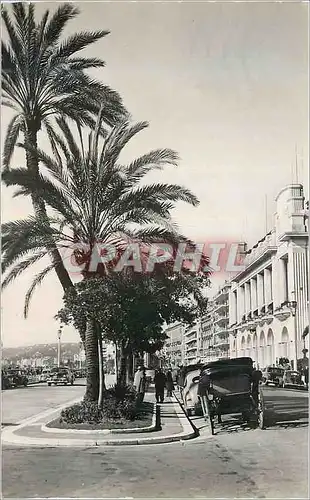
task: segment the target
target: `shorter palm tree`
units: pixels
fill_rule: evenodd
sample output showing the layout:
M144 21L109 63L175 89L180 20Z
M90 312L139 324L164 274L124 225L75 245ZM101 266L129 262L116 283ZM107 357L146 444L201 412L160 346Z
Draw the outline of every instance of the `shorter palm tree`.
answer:
M72 248L78 243L86 246L91 254L98 242L109 243L123 249L124 243L135 241L150 243L156 241L171 243L175 244L180 241L187 241L179 232L171 217L171 210L179 200L196 206L199 200L187 189L178 185L161 183L147 184L141 183L149 172L162 169L167 165L177 165L178 155L171 149L158 149L141 156L127 165L123 165L120 160L120 154L129 141L149 125L144 122L132 125L127 120L113 128L106 138L102 138L101 131L103 115L101 111L98 117L95 131L90 133L86 145L81 134L79 144L73 135L67 122L61 117L57 120L64 137L54 134L54 156L50 156L40 149L34 150L43 168L37 176L25 168L15 169L4 173L4 179L7 185L19 187L15 195L30 196L34 193L44 201L51 211L48 218L29 218L3 225L3 269L6 273L3 285L6 286L34 263L40 260L48 253L50 240L54 241L60 251ZM85 341L87 364L87 398L98 399L98 342L95 325L91 320L86 324ZM36 287L53 268L58 263L53 262L37 275L27 293L24 312L27 316L30 300ZM33 151L32 145L26 142L23 146L28 151ZM84 273L84 280L92 274Z

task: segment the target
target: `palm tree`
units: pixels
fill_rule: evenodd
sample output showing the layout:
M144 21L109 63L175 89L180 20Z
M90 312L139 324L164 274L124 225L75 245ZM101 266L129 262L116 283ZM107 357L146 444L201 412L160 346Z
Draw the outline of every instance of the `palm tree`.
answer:
M84 48L106 36L109 32L104 30L76 33L61 42L61 36L69 21L79 15L79 10L72 4L64 4L59 6L52 16L46 10L40 22L36 22L34 4L12 3L12 15L2 4L2 18L7 34L7 40L2 42L2 104L14 110L14 115L9 124L6 134L3 153L3 164L5 169L9 169L12 156L20 135L22 134L26 143L31 146L26 152L26 160L27 168L34 179L39 180L39 166L36 151L39 131L44 127L53 149L55 149L55 137L54 118L64 116L77 122L80 133L82 125L95 126L94 115L98 114L100 106L104 106L104 123L112 127L124 113L124 109L118 94L86 74L85 70L105 66L101 59L83 57L77 54ZM72 286L72 281L61 260L57 249L52 240L48 239L48 252L60 282L64 290ZM34 190L31 194L35 215L48 221L44 200Z
M34 175L32 171L24 168L15 169L4 173L4 179L7 185L18 186L17 195L35 196L40 197L53 212L53 217L35 218L31 217L3 225L3 269L6 274L4 278L3 286L7 285L31 265L44 257L50 250L50 241L56 242L58 249L72 247L78 242L86 246L90 255L98 242L111 243L122 249L125 242L138 241L142 242L163 241L174 243L187 240L179 234L178 230L171 217L170 211L178 200L195 205L199 204L197 198L187 189L177 185L160 183L152 184L141 184L146 174L155 169L161 169L168 164L177 165L178 155L171 149L158 149L143 155L127 165L123 165L120 160L120 155L123 149L132 138L148 126L145 122L131 125L127 120L113 128L105 139L100 134L104 113L100 111L95 130L89 134L88 143L81 136L78 143L64 118L57 120L63 136L55 136L54 155L50 156L40 149L34 151L30 144L25 144L26 151L34 152L45 169ZM98 342L94 321L87 321L85 342L87 365L87 397L96 400L98 396ZM27 315L30 300L36 287L43 279L60 261L54 261L36 276L26 296L24 313ZM85 272L84 278L91 276L92 272Z

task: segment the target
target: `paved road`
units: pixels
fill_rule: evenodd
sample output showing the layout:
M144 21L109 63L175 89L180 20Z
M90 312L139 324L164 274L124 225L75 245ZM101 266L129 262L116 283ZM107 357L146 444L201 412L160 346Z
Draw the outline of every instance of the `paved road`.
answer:
M85 379L76 379L74 386L54 386L48 387L46 383L2 391L1 398L2 416L1 420L3 426L20 423L25 419L31 417L46 410L54 408L66 402L83 396L85 389ZM106 383L108 386L115 381L115 376L108 376L106 378Z
M307 415L308 401L307 394L288 390L267 389L264 394L273 418L267 430L247 430L235 421L226 421L224 428L215 436L210 438L203 429L200 437L192 441L162 445L134 447L91 448L77 451L63 448L36 449L16 447L3 447L3 494L4 498L23 497L50 497L97 498L102 497L173 498L239 498L307 498ZM197 426L202 420L196 419Z

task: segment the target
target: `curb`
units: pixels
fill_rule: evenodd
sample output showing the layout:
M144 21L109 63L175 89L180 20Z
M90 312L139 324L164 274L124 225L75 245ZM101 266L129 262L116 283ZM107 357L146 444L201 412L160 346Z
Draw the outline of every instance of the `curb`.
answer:
M137 438L139 439L130 438L126 439L96 440L71 439L39 438L32 438L21 436L14 434L14 431L26 426L28 424L23 424L13 430L12 429L2 432L2 443L9 444L16 444L25 446L66 447L81 447L86 448L102 446L102 447L109 446L139 445L156 444L162 444L186 440L194 438L199 434L187 417L181 407L183 415L177 415L183 428L183 432L177 434L165 436ZM173 403L175 409L178 413L181 405L174 394L175 401Z
M55 434L74 434L78 435L85 434L105 435L110 434L128 434L144 432L153 432L158 430L158 420L157 416L159 407L154 402L153 406L152 425L145 427L140 427L124 429L125 428L116 429L118 428L108 429L99 429L95 430L83 429L67 429L52 427L48 427L48 424L54 420L52 420L46 424L42 424L41 431L48 433Z
M184 427L185 426L188 431L189 427L195 435L192 437L198 437L199 435L199 431L195 426L191 420L187 415L181 402L174 392L174 396L177 402L177 403L181 409L184 416L182 418L184 419L184 426L181 420L179 416L179 418L184 430Z

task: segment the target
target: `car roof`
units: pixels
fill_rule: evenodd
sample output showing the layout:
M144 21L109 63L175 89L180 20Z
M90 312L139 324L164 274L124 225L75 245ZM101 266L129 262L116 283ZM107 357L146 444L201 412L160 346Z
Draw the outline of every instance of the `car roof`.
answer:
M240 357L236 358L227 358L214 361L205 364L202 369L204 370L207 368L218 368L227 366L231 365L246 366L252 366L253 362L252 358L248 357Z
M193 376L194 373L197 372L200 374L200 368L195 369L197 370L192 370L185 375L185 377L192 376Z
M182 372L183 372L185 376L189 373L196 370L200 370L201 369L203 365L200 363L198 364L188 365L182 368Z

